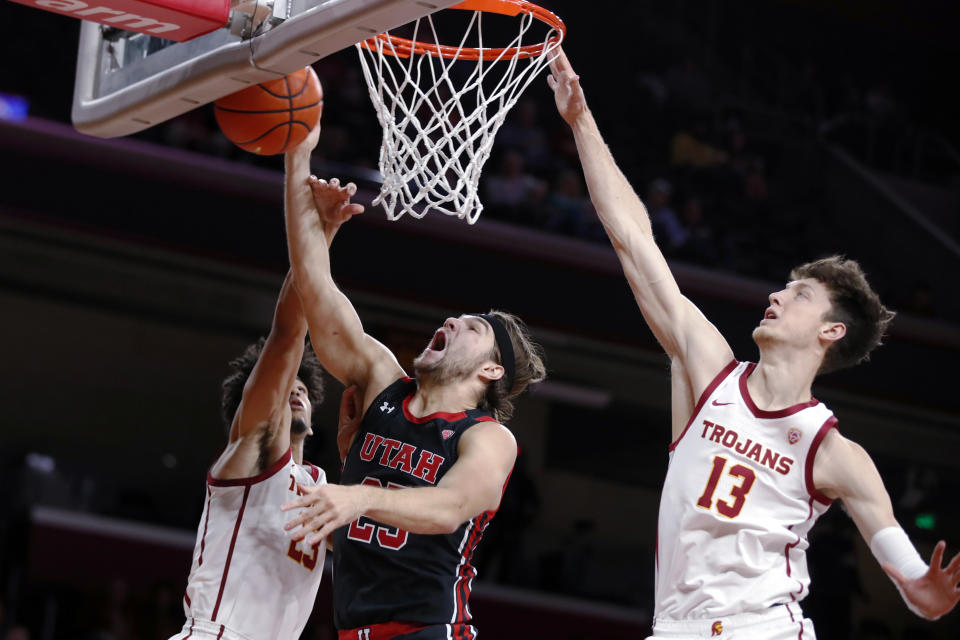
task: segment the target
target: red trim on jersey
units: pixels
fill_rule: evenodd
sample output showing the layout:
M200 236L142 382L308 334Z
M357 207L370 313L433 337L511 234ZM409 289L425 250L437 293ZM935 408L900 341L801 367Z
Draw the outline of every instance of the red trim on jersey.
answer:
M745 403L750 410L754 417L762 419L773 419L785 417L795 414L805 409L819 404L819 401L813 397L809 401L797 404L787 408L773 411L763 410L756 406L748 391L747 380L756 367L757 363L748 363L747 367L741 375L739 383L741 394Z
M290 460L292 456L292 452L289 448L284 455L265 471L255 476L235 479L218 479L213 477L209 471L207 475L207 484L213 486L249 486L264 481L284 468Z
M462 552L462 562L458 568L455 586L455 599L456 617L453 623L466 623L469 619L467 609L471 588L471 577L467 576L468 570L473 568L470 563L473 553L481 538L486 527L492 519L497 510L493 510L481 513L473 523L474 527L469 536Z
M218 635L216 640L221 640L223 634L225 629L224 625L221 625L220 628Z
M471 591L470 580L467 576L468 567L472 569L470 563L473 553L481 538L486 527L496 514L499 508L499 503L496 509L483 512L475 519L471 521L472 530L469 535L461 553L461 561L458 565L454 590L455 602L455 609L453 623L463 623L469 620L468 608ZM467 625L463 630L456 630L458 634L462 631L465 640L471 640L475 637L472 626ZM501 503L514 469L512 467L505 480L501 493Z
M788 577L792 577L792 572L790 562L789 553L790 549L797 546L801 542L802 538L799 534L794 534L799 538L795 542L786 544L784 550L786 565L786 572ZM813 498L810 498L808 505L808 513L807 520L813 517ZM803 584L798 581L800 584L800 589L795 593L800 594L803 592ZM793 601L797 601L795 595L791 592L791 597ZM790 525L787 529L792 532L794 525ZM791 613L791 620L792 618L792 611Z
M202 566L202 560L205 547L205 537L207 532L210 512L210 502L212 493L208 485L207 490L208 495L206 509L206 514L203 533L201 539L201 551L198 560L198 566Z
M430 625L419 623L389 622L368 626L345 630L338 630L338 640L356 640L360 638L372 640L388 640L397 636L412 633L423 629ZM369 633L361 635L363 631L368 631Z
M789 606L789 603L783 603L788 612L790 616L791 622L797 623L793 613ZM803 640L803 620L801 616L799 623L800 628L798 635L798 640ZM791 595L792 599L794 597Z
M188 594L185 592L184 597L185 602L188 608L189 607L191 606L191 599L190 599Z
M194 625L193 618L191 618L191 622L189 630L188 629L188 634L181 640L187 640L192 636L193 628Z
M813 478L813 467L816 453L822 441L830 429L836 427L838 423L836 417L832 416L820 427L815 437L807 454L805 465L805 481L809 494L819 502L826 505L832 504L833 500L818 491L814 485Z
M215 622L216 620L230 566L235 545L250 489L249 485L245 487L241 505L238 514L230 544L215 606L212 614L211 621Z
M721 370L708 385L701 395L684 429L674 442L669 445L669 451L673 451L682 439L703 407L704 403L715 390L726 376L730 374L738 365L738 361L734 359Z
M476 418L477 423L478 422L497 422L499 421L495 418L491 416L480 416Z
M421 417L417 417L410 413L408 409L408 403L416 391L411 391L409 395L402 401L402 409L407 420L419 424L425 423L435 419L441 419L450 422L460 421L466 417L466 412L461 412L457 413L437 412Z
M314 482L317 482L320 472L320 468L313 464L305 461L305 465L309 467L311 476Z

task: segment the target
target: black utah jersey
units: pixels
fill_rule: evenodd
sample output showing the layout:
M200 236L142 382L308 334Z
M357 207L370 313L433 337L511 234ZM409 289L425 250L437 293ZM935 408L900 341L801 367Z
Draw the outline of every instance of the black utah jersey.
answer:
M494 512L489 510L463 524L452 534L425 535L409 533L363 516L334 533L333 585L336 627L343 630L396 621L427 624L467 623L471 618L468 603L475 569L470 562L473 552ZM434 486L456 462L459 440L465 431L479 422L495 420L489 413L478 409L453 414L438 412L418 419L407 411L407 404L417 388L412 378L401 378L387 387L368 408L345 460L341 480L343 485L364 484L386 488Z

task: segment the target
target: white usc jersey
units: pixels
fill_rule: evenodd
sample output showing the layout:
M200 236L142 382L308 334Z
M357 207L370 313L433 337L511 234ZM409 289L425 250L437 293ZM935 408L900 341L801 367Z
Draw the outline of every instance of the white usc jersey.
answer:
M325 554L325 544L305 549L302 542L293 542L283 527L296 514L281 511L280 506L297 495L297 483L306 485L325 484L325 473L317 467L296 465L289 451L266 471L251 478L228 480L213 479L208 473L205 505L198 528L196 545L184 600L186 622L182 631L171 640L214 638L221 640L294 640L298 638L311 613L321 578Z
M659 510L655 615L657 620L697 619L763 611L775 604L796 602L808 594L809 577L806 564L807 535L817 518L828 509L831 501L813 488L812 471L815 453L827 431L837 425L831 411L815 399L780 411L762 411L751 401L746 382L757 364L732 362L714 379L702 395L684 432L670 447L670 459Z

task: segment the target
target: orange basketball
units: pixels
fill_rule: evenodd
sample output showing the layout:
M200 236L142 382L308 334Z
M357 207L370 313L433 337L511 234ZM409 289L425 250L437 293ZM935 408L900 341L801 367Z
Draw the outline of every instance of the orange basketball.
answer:
M287 76L258 84L220 99L214 103L217 122L227 138L244 150L262 155L275 155L291 150L303 141L320 119L323 105L322 89L315 73L311 67L306 67Z

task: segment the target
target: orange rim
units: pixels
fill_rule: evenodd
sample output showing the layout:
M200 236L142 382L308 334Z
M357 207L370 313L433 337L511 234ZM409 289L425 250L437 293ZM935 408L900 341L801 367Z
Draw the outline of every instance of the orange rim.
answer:
M435 55L448 59L477 60L495 60L501 58L527 58L540 56L546 47L562 41L566 33L566 27L562 20L552 12L525 0L464 0L448 8L455 9L490 12L511 16L515 16L521 13L531 15L559 32L544 43L528 45L522 47L484 48L461 47L420 42L382 33L361 42L361 46L372 51L378 51L377 40L384 42L383 53L407 59L413 53Z

